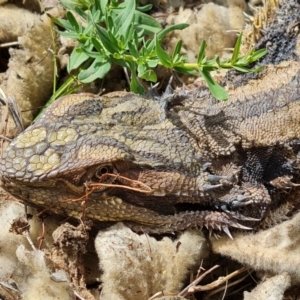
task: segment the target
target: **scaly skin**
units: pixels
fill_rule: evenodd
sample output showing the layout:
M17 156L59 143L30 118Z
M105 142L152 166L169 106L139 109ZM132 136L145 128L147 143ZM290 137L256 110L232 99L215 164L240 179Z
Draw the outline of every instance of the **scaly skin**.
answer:
M285 65L269 66L257 81L241 79L230 93L230 101L217 103L206 88L183 95L168 95L159 99L127 93L101 97L89 94L70 95L59 99L49 107L43 116L14 140L4 153L1 164L2 180L5 189L22 200L58 214L76 217L84 216L96 221L125 221L136 230L143 229L153 233L161 233L182 230L189 227L204 227L221 230L229 234L229 227L245 228L239 222L263 218L270 208L275 207L287 198L286 190L296 189L298 180L298 154L300 139L299 64L297 58Z

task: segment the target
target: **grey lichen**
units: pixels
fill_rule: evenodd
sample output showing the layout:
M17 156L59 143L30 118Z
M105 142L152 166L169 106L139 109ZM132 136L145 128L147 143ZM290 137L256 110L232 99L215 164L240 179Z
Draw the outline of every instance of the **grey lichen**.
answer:
M125 299L130 300L147 299L159 291L163 291L165 295L176 295L180 290L188 272L199 265L200 260L206 256L205 240L201 232L197 231L187 231L182 234L179 239L173 241L169 238L165 237L160 241L146 235L139 235L133 232L121 223L120 223L103 232L100 231L95 241L96 250L98 254L100 262L100 267L103 272L102 278L103 286L101 300L112 299L118 300Z
M10 57L7 70L2 79L0 85L7 96L14 97L19 105L21 111L23 111L22 117L25 126L30 124L33 117L44 103L48 100L52 93L54 74L54 67L55 43L51 20L46 14L39 16L26 10L26 13L22 13L20 19L13 27L25 27L19 32L15 32L18 36L18 43L19 49L10 48ZM4 28L11 27L11 18L7 17L1 20L0 25L0 32L4 31L9 32ZM14 16L14 12L19 12L20 8L9 6L0 9L8 16ZM59 8L56 8L50 12L55 15L60 15ZM8 36L4 36L0 42L7 41ZM10 38L17 38L17 36L10 36Z
M291 279L287 272L267 279L259 284L254 290L249 293L250 292L244 292L244 300L280 300L284 299L284 292L290 287L291 283Z
M233 241L224 237L224 238L212 240L212 248L214 252L231 258L249 266L256 270L261 270L275 274L282 274L286 272L291 276L292 284L300 283L300 272L299 268L300 262L300 258L299 254L300 248L300 213L299 213L293 217L293 218L265 231L261 231L256 234L235 234Z

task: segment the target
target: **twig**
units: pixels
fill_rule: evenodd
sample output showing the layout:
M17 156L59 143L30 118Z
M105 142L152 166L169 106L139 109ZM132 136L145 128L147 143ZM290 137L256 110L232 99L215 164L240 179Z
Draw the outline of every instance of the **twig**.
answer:
M126 67L123 67L123 69L126 79L128 85L130 85L130 80L127 69Z
M240 269L236 271L235 271L228 275L224 277L219 277L218 279L211 283L204 286L192 286L188 289L188 293L195 293L195 292L211 290L211 289L215 288L220 285L241 273L246 271L250 268L248 267L244 267ZM246 278L248 275L248 274L244 277ZM232 285L232 283L228 286L228 287ZM242 281L244 279L243 277ZM240 278L238 281L240 280L241 282ZM236 284L236 282L233 283ZM224 288L225 287L221 288L224 289Z
M37 238L37 239L39 242L38 250L39 249L40 251L45 238L45 224L43 220L42 222L42 235Z
M81 300L85 300L86 299L81 296L80 295L75 289L74 292L75 296Z
M221 300L224 300L228 287L229 287L228 282L227 280L224 288L224 292Z
M6 141L10 142L13 140L2 135L0 135L0 139L6 140Z
M26 238L28 242L33 250L37 250L29 234L29 231L25 231L23 234Z
M19 290L18 290L11 285L5 282L0 282L0 286L1 284L2 286L15 292L19 292Z
M4 43L0 44L0 48L11 47L11 46L15 46L19 45L19 42L17 41L13 42Z
M133 180L129 178L122 176L118 174L113 174L107 173L102 175L99 182L95 183L88 183L86 184L87 188L92 188L92 191L100 187L105 187L103 188L109 187L125 189L147 194L152 192L153 190L148 186L142 182L141 181ZM108 183L100 182L108 178L110 178L114 180L118 180L117 179L123 183L127 184L129 185L122 185L110 183Z
M207 295L207 298L209 298L213 295L223 290L224 289L226 288L224 287L228 288L237 284L241 282L250 275L248 274L239 279L225 286L219 288L211 292Z
M211 268L205 272L197 278L190 284L177 295L180 296L184 297L191 293L190 290L191 288L195 287L195 285L199 283L203 278L214 270L218 268L219 266L220 265L215 265L215 266Z
M21 116L19 107L14 97L9 96L6 100L8 106L8 110L19 132L23 132L24 131L24 127L22 122L22 118Z
M164 295L163 291L160 291L154 294L154 295L149 298L148 299L148 300L152 300L158 297L163 296L164 296Z

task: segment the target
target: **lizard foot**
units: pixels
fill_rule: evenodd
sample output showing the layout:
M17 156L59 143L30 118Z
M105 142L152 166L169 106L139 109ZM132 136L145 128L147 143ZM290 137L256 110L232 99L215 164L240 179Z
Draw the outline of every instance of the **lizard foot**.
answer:
M260 220L264 217L267 210L271 202L270 196L266 188L262 185L253 185L249 183L245 183L240 186L234 186L230 191L230 192L222 197L217 201L214 204L216 208L225 212L232 215L232 216L244 221L256 221ZM246 217L239 213L242 212L257 218Z
M210 214L206 216L205 221L205 226L209 231L211 236L212 230L216 230L223 231L229 238L233 239L229 229L230 227L245 230L252 230L252 228L250 227L245 226L239 223L238 224L238 220L244 220L245 217L239 214L226 213L218 212L211 212Z

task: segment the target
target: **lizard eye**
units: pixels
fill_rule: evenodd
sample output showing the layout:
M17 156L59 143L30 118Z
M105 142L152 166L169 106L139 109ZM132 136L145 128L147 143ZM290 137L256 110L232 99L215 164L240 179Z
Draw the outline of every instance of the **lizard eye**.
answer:
M93 178L94 179L98 181L101 177L103 175L109 173L114 173L114 169L112 165L102 165L98 167L95 171Z

